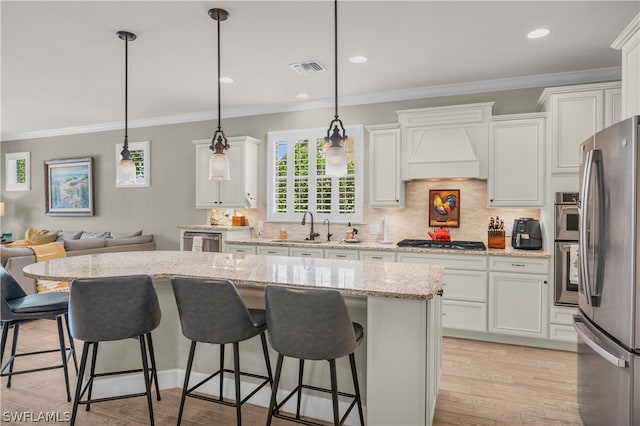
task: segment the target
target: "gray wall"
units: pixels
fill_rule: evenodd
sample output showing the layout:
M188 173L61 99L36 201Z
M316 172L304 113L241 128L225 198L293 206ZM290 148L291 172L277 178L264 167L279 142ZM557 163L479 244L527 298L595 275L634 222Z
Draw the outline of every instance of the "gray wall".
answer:
M195 161L195 149L191 141L210 138L215 128L214 121L181 124L129 129L129 142L151 140L151 186L147 188L115 188L115 144L122 141L123 131L114 131L15 141L2 142L1 147L3 168L6 153L29 151L31 155L31 190L27 192L5 192L3 169L1 196L7 210L1 222L2 232L11 232L20 239L27 227L53 229L126 232L143 228L145 234L155 233L158 249L179 249L177 225L206 223L206 211L195 209L194 167ZM44 160L90 156L94 157L95 215L91 217L51 217L44 214ZM542 88L537 88L364 105L340 107L340 115L345 125L358 124L371 125L397 122L396 110L495 101L493 115L533 112ZM259 159L265 159L266 135L268 131L326 127L333 116L333 109L316 110L224 119L222 125L227 136L251 136L264 140L259 149ZM265 185L262 179L258 195L259 204L265 205ZM259 161L258 176L265 176L265 161Z

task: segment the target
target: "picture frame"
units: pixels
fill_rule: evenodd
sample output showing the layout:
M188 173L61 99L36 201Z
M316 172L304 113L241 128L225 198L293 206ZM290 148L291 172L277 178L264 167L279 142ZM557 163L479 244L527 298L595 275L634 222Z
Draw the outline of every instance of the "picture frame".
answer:
M84 157L80 158L74 158L50 160L44 161L45 189L45 214L51 216L94 216L94 210L93 157Z
M455 228L460 227L460 189L446 189L442 190L429 190L429 226L434 227L451 227Z
M128 142L128 148L130 152L130 157L136 167L136 183L126 183L118 182L116 173L115 187L120 188L143 187L150 187L150 168L151 164L150 155L150 141L142 141L138 142ZM121 158L121 153L124 143L117 143L115 147L115 151L116 171Z
M30 152L18 152L14 153L8 153L5 155L6 161L6 173L5 177L6 187L5 185L6 191L30 191Z

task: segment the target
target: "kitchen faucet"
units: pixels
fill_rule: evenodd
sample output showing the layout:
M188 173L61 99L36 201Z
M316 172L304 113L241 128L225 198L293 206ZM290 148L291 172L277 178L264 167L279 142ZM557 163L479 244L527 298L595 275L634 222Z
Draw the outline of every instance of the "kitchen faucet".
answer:
M318 236L321 234L314 232L314 220L313 215L310 211L306 211L303 216L303 218L301 224L304 225L306 224L306 217L307 213L309 214L311 218L311 223L310 221L311 228L309 236L306 240L310 240L312 241L316 239L314 238Z
M330 241L330 239L332 235L330 232L330 223L329 219L324 219L323 224L327 223L327 241Z

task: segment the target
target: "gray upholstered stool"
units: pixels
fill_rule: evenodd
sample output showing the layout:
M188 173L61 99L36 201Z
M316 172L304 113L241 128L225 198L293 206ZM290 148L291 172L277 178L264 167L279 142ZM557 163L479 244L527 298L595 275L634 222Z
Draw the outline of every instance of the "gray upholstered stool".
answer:
M161 317L159 302L151 278L145 275L133 275L129 276L75 280L71 283L69 308L70 330L73 337L84 341L79 373L72 410L71 425L75 424L78 404L86 404L88 412L92 403L146 395L150 420L150 425L154 424L151 390L151 384L155 381L157 399L160 400L151 332L159 325ZM130 338L138 338L140 347L142 364L142 369L95 374L95 367L99 342L121 340ZM142 372L145 384L145 392L97 399L91 399L94 377ZM92 345L93 351L89 377L86 384L82 386L89 350ZM147 356L151 358L151 368L149 368ZM87 391L87 400L81 400Z
M178 308L183 335L191 341L177 424L180 425L186 396L236 407L237 424L241 425L241 406L259 390L268 383L272 383L272 374L265 334L266 322L264 310L254 309L247 309L236 288L230 281L220 280L173 277L171 281ZM201 342L220 345L220 369L189 389L189 381L197 342ZM239 358L239 342L249 339L260 334L267 372L267 376L249 373L240 371ZM199 387L219 374L219 397L214 398L194 393ZM225 372L234 374L235 384L235 401L231 402L223 400L223 380ZM240 391L240 375L261 379L261 381L254 390L241 400ZM227 343L233 343L234 370L224 369L224 348Z
M78 368L73 339L69 335L70 345L66 347L63 329L63 318L68 330L68 321L67 316L69 297L68 292L56 292L27 295L14 278L4 267L0 266L1 296L1 302L0 317L2 330L0 360L4 357L9 328L13 326L13 336L10 356L0 369L1 376L8 376L7 388L11 387L12 376L22 374L59 368L63 368L67 395L67 401L71 401L68 370L67 366L69 357L73 357L76 373ZM15 354L19 332L20 322L38 319L56 319L60 348ZM18 371L14 371L14 360L19 357L49 353L60 351L62 364ZM5 372L8 366L9 372Z
M327 289L305 289L277 286L267 286L265 294L267 321L271 346L279 353L278 357L267 423L269 426L273 416L305 424L316 424L300 418L301 393L303 388L330 393L332 397L334 424L338 425L343 423L355 405L357 405L361 424L365 425L359 389L354 352L364 338L364 330L360 324L351 322L343 297L338 291ZM304 360L329 360L331 382L331 390L303 384ZM298 386L284 399L278 405L276 395L285 356L299 359L299 369ZM335 359L349 355L354 389L354 394L338 392ZM279 409L295 394L297 394L297 407L295 418L281 413ZM341 420L338 408L338 395L348 397L353 399Z

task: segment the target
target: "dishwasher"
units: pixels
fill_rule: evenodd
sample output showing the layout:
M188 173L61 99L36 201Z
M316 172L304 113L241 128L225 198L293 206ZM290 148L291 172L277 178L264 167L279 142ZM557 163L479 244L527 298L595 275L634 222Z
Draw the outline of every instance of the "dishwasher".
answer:
M183 251L191 251L193 246L194 237L202 237L202 252L221 252L222 246L222 233L198 232L184 232L183 239Z

